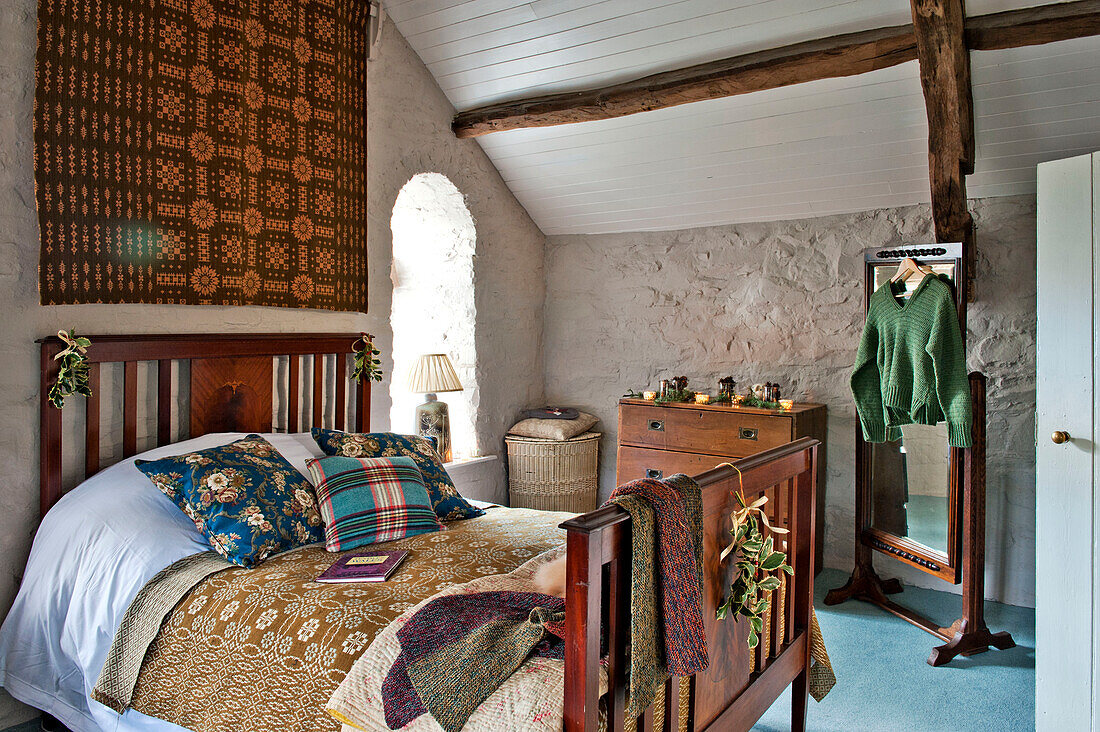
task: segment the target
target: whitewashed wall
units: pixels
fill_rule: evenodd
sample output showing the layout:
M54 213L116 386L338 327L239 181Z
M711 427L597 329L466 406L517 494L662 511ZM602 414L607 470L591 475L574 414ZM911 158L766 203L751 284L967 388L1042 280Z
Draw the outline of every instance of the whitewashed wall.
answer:
M122 306L39 306L37 288L38 232L34 200L32 115L35 41L35 0L7 0L0 4L0 140L0 456L0 618L7 612L21 578L38 514L38 360L34 339L71 326L84 333L175 332L369 331L375 334L384 353L383 368L390 371L390 214L400 188L417 172L438 172L447 176L467 198L467 204L478 226L475 271L478 348L502 357L478 362L478 378L488 387L481 392L477 424L477 441L482 452L499 452L503 434L518 409L541 400L541 333L544 239L475 142L455 140L448 127L454 111L421 62L391 23L386 25L369 70L369 315L248 307ZM372 420L376 427L388 426L388 381L375 387ZM29 714L0 690L0 723L16 722ZM503 467L497 469L496 482L503 485Z
M853 540L855 413L847 381L862 328L862 249L931 240L929 207L918 206L783 222L736 225L676 231L548 237L546 264L545 371L548 400L590 410L602 419L601 495L615 485L616 399L626 391L655 385L662 376L686 374L695 386L715 391L718 377L732 373L740 386L767 380L780 382L787 397L828 404L826 566L851 569ZM1034 605L1034 458L1035 210L1031 197L974 200L978 245L977 300L969 316L969 364L989 375L988 528L987 593L994 598L1021 605ZM884 570L930 586L945 586L888 558L875 559Z
M387 22L370 68L369 106L370 144L368 153L371 268L390 274L390 218L399 190L415 173L432 172L444 174L464 195L478 231L474 261L475 303L476 378L481 386L475 402L469 405L476 416L477 448L483 454L501 452L504 433L522 408L542 400L542 310L544 298L543 251L545 237L512 195L497 170L475 142L455 139L449 128L454 110L426 69L392 24ZM372 287L371 313L380 318L389 313L391 288L388 282ZM381 325L374 333L389 332ZM389 410L388 396L382 399ZM388 339L382 349L389 351Z

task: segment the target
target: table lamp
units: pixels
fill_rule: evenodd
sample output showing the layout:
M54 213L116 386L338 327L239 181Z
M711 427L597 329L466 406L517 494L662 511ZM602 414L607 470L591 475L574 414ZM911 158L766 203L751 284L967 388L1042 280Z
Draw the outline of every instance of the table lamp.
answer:
M446 403L438 400L436 393L458 391L463 389L454 368L446 354L428 354L420 356L410 375L408 385L410 391L425 394L426 402L416 407L416 435L423 437L429 437L435 440L436 450L446 463L453 459L448 408Z

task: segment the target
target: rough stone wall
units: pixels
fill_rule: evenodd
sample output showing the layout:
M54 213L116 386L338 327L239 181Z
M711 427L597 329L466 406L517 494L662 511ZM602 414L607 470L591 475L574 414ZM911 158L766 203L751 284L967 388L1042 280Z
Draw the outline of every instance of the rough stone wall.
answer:
M83 333L172 332L370 331L384 350L383 369L390 372L390 215L400 187L419 172L443 172L465 195L478 227L476 274L478 347L490 356L479 362L479 380L491 388L483 389L477 425L479 446L483 452L499 452L503 433L518 409L541 400L541 325L543 294L543 236L508 190L476 142L456 140L448 128L453 110L422 63L392 24L387 23L369 68L369 315L253 307L111 306L39 306L37 288L38 232L34 198L32 117L36 0L7 0L0 4L0 138L0 381L0 575L0 619L6 613L17 589L38 517L38 355L33 340L70 326ZM388 380L376 386L371 422L380 429L389 425ZM30 715L0 689L0 720L15 722ZM503 467L496 468L497 491L503 486Z
M548 237L546 262L545 373L548 400L589 410L601 417L601 495L615 485L616 399L627 390L654 386L662 376L683 374L714 392L719 376L733 374L739 386L769 380L781 383L787 396L828 405L826 566L851 569L853 540L855 412L847 381L863 324L862 249L931 240L932 229L927 205L785 222L737 225L678 231ZM978 229L977 301L969 308L969 365L988 374L989 437L987 595L1015 604L1034 605L1034 469L1035 207L1031 198L1003 198L972 201ZM879 566L912 582L943 589L944 585L893 560L876 556Z

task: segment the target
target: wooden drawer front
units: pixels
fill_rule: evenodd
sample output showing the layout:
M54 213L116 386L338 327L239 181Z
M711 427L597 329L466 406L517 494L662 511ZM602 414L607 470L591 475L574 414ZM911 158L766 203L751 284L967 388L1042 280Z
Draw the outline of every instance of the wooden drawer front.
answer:
M620 446L618 450L617 469L617 483L621 484L641 478L663 478L678 473L683 473L693 476L710 469L728 459L723 457L661 450Z
M792 438L792 425L790 416L746 414L708 410L621 405L619 443L631 445L735 457L743 457L790 442Z

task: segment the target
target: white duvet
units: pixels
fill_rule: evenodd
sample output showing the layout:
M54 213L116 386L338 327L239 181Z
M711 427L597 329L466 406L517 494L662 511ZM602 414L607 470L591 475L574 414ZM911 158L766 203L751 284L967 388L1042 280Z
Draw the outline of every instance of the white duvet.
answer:
M0 685L19 700L50 713L74 732L125 731L133 732L178 731L183 728L130 710L121 716L89 698L120 621L134 596L156 573L185 556L210 549L191 521L127 459L98 473L67 494L48 513L37 532L19 593L0 630ZM305 461L322 453L308 433L263 435L305 475ZM243 437L242 433L211 434L148 451L136 457L154 459L221 445Z

